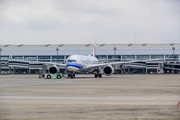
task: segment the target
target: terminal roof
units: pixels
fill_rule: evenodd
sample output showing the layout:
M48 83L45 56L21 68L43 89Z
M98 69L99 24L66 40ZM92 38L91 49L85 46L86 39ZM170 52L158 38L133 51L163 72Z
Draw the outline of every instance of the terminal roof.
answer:
M42 45L34 44L36 45L24 44L17 45L13 44L8 44L6 45L0 45L1 48L4 49L55 49L59 47L61 49L78 48L76 49L81 48L92 48L95 46L91 44L50 44ZM148 43L144 44L134 44L130 43L132 44L116 44L116 48L128 48L126 49L133 48L170 48L174 47L176 48L180 48L180 43L170 43L156 44L152 44ZM105 48L114 48L114 44L97 44L97 49L99 48L103 49L103 48L107 49Z

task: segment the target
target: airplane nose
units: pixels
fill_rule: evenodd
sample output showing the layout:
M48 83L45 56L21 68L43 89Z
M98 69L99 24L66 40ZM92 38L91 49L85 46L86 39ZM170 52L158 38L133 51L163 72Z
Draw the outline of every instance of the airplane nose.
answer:
M68 71L78 71L81 67L82 69L82 65L78 64L79 63L68 62L66 65Z
M69 71L74 71L72 72L77 71L80 69L72 66L68 66L67 69Z

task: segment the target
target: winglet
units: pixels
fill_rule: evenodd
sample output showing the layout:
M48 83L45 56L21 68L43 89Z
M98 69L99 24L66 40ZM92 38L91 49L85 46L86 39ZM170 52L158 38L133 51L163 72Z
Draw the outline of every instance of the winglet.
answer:
M93 56L96 57L96 49L97 37L95 37L95 40L93 52Z

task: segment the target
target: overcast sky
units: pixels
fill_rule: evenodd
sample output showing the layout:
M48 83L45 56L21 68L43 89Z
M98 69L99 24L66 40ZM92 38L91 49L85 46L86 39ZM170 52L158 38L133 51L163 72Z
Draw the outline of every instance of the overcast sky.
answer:
M0 36L1 44L79 44L83 44L94 43L95 36L97 36L98 42L96 43L114 44L114 40L117 43L135 43L135 34L136 36L136 43L180 43L180 0L0 0Z

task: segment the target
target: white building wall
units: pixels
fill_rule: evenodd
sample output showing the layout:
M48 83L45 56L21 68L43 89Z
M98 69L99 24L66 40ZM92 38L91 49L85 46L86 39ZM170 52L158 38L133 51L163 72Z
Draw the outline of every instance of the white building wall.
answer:
M173 51L170 49L159 49L151 48L153 49L147 48L141 49L135 48L137 49L127 48L117 48L116 55L168 55L173 54ZM4 49L3 51L2 49L1 55L57 55L57 51L52 49ZM68 55L77 54L88 55L92 55L92 49L76 48L78 49L66 48L64 49L60 49L58 53L60 55ZM113 50L109 48L99 49L97 47L97 55L114 55L114 51ZM174 53L180 55L180 49L176 49Z

